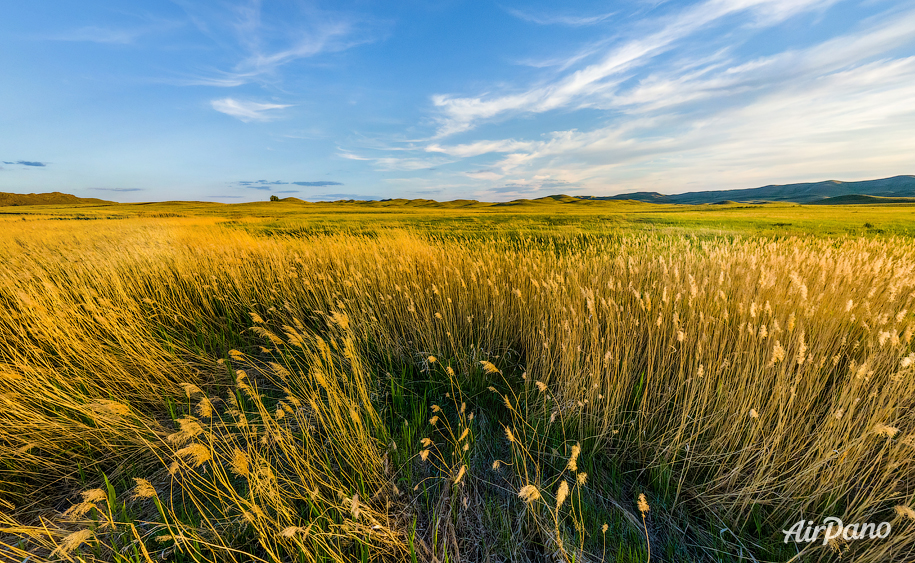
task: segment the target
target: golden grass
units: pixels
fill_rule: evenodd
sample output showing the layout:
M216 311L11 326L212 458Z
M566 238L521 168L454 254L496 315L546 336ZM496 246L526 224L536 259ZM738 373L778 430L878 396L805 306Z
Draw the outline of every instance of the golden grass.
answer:
M585 537L607 531L582 529L594 461L605 457L639 468L667 471L670 511L680 504L736 530L761 508L768 525L776 530L801 518L841 517L844 522L879 522L903 515L889 539L860 543L856 560L874 562L913 553L915 526L905 524L915 500L915 356L912 352L915 246L910 240L745 239L704 241L648 235L558 243L496 240L458 241L395 230L376 236L262 237L221 227L208 219L132 219L91 225L44 221L5 224L0 248L0 450L0 558L114 560L129 548L138 562L182 554L187 560L343 561L357 553L369 559L453 559L463 548L455 514L473 509L486 472L502 472L545 548L564 560L601 559L586 549ZM381 360L404 363L448 385L447 406L429 405L414 443L405 443L382 405L390 389ZM399 490L395 451L417 451L409 466L442 490L431 514L423 514L414 490ZM641 533L649 502L643 497L617 506ZM103 470L109 479L136 482L134 490L96 489L77 496L85 481L97 483ZM499 459L475 439L489 428L509 458ZM498 394L499 421L484 410L488 394ZM119 516L126 498L142 517ZM557 427L567 449L552 454ZM426 528L411 533L411 518L418 515Z

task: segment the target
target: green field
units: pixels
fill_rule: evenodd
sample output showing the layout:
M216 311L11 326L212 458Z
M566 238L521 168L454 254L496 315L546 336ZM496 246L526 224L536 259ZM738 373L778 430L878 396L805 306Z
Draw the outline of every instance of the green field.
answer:
M217 217L280 233L365 232L394 227L406 227L423 231L476 235L482 233L502 235L567 234L573 235L636 232L661 232L674 234L795 236L814 235L884 235L910 236L915 234L915 204L833 206L788 204L660 205L628 201L585 201L567 197L558 199L525 200L515 203L497 204L463 201L440 203L429 200L395 200L390 202L314 203L284 202L261 202L238 204L191 202L64 206L24 206L0 208L0 215L7 218L116 219L139 217Z

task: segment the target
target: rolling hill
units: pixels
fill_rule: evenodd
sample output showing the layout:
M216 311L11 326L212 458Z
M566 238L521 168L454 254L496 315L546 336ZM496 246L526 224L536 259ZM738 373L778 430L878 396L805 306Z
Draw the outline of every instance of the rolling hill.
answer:
M92 204L113 204L114 202L95 198L82 198L69 194L58 192L21 194L0 192L0 207L7 206L48 205Z

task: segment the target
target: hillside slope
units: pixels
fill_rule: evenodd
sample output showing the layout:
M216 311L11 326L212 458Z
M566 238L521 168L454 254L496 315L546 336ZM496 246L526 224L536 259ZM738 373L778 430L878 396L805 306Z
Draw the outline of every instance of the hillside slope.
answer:
M742 203L771 202L813 203L829 198L855 195L885 197L915 197L915 176L906 175L882 179L864 181L846 182L832 180L812 183L801 183L781 185L770 185L758 188L712 191L702 191L668 195L652 192L636 192L603 197L579 196L583 199L617 200L628 199L653 203L692 204L709 204L729 200Z
M48 205L87 204L110 204L115 202L94 198L82 198L69 194L59 192L22 194L0 192L0 206Z

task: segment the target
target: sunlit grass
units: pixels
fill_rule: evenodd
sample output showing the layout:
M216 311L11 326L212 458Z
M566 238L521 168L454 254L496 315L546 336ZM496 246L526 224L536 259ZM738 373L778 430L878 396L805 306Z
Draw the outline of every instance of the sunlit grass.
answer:
M605 234L546 229L543 236L504 224L494 235L390 229L378 222L368 234L279 234L262 220L193 216L87 221L5 220L0 249L0 560L208 561L493 560L638 561L653 560L787 560L802 549L806 560L838 556L821 544L784 545L781 530L799 520L836 516L847 522L894 522L887 540L850 542L844 555L859 561L907 560L913 556L915 489L915 356L912 352L915 246L909 239L884 237L798 238L626 231Z

